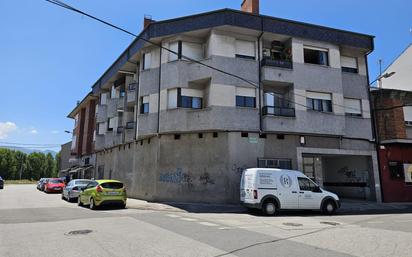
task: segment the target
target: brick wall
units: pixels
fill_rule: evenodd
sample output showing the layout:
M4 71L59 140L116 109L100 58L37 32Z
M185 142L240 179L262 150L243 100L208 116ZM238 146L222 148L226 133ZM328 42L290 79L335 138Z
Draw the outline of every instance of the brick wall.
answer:
M379 135L379 140L400 139L406 139L407 137L404 119L403 107L396 108L396 106L403 106L403 101L396 99L383 99L382 101L378 98L376 101L377 110L376 108L376 124Z

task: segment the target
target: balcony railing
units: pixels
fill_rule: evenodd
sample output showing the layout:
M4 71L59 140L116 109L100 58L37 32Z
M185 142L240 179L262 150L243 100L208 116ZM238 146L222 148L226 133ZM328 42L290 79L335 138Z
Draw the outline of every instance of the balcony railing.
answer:
M264 106L262 110L262 114L265 115L281 116L288 117L295 117L295 109L293 108L284 107L268 106Z
M267 58L263 58L261 64L262 62L262 66L269 66L278 67L282 68L293 69L293 65L291 61L287 60L275 59Z

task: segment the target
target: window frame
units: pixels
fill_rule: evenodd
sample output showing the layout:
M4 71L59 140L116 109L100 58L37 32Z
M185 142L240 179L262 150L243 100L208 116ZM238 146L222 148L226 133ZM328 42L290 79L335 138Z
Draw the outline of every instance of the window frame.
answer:
M306 97L306 104L307 110L311 111L327 113L333 113L333 107L332 100L320 99L313 98L309 97ZM325 104L328 104L330 108L330 111L326 110L324 110ZM320 109L316 109L315 107L315 103L316 103L319 105ZM308 102L309 101L311 102Z
M330 66L330 62L329 49L318 48L316 47L307 46L303 46L303 60L305 64L319 65L320 66L328 67ZM310 62L306 56L307 56L305 52L305 51L309 51L321 53L324 53L326 58L326 63L322 63ZM318 53L318 61L320 55Z
M236 95L236 101L235 99L236 105L236 107L249 108L256 108L256 97L250 96L248 96ZM251 100L253 100L253 105L247 105L247 101L248 99Z

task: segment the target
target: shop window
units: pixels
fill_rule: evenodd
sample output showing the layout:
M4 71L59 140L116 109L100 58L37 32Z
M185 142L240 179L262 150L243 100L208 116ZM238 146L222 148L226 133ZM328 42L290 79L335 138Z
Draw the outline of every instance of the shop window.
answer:
M389 170L391 179L404 179L405 177L403 164L399 162L393 161L389 161L388 166L389 166Z

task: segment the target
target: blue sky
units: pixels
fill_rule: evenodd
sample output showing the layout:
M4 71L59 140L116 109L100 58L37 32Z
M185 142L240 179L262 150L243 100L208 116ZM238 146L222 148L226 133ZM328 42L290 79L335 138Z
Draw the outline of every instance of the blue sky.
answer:
M91 86L129 44L134 39L128 35L76 14L50 4L42 0L0 0L0 142L13 142L29 144L61 144L69 141L71 136L63 131L72 129L74 122L66 117L75 105L77 100L81 100L90 90ZM407 47L412 41L412 34L409 30L412 26L412 1L406 0L385 1L381 0L371 1L348 0L344 1L298 0L281 1L273 0L261 0L261 13L268 15L358 32L375 35L375 50L369 57L369 64L371 79L376 77L378 72L378 59L383 58L385 67ZM224 8L238 9L242 0L228 0L224 1L212 0L205 1L193 0L105 0L66 0L69 4L127 29L136 33L140 32L144 15L149 13L155 20L161 20Z

